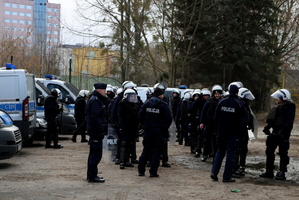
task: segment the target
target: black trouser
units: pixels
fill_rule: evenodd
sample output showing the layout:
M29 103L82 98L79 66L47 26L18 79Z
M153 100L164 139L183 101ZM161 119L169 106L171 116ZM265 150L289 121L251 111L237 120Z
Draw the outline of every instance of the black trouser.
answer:
M162 137L155 137L154 135L150 135L143 138L143 150L141 155L139 159L139 163L138 168L139 173L144 173L145 171L146 164L149 159L150 155L151 157L150 164L151 162L150 174L154 175L157 174L158 169L160 162L160 156L162 151L164 140Z
M136 143L135 141L121 140L120 145L120 163L128 163L129 161L130 156L131 158L131 163L134 160L136 160Z
M214 140L213 142L214 136L213 131L210 126L206 126L206 128L203 133L204 138L203 141L203 156L207 156L213 153L213 148ZM216 152L216 149L215 150Z
M287 166L289 163L289 159L288 152L290 145L290 143L288 139L286 140L281 137L276 135L271 134L269 135L268 136L266 142L266 157L267 155L266 162L266 170L272 172L274 168L275 155L275 151L277 147L279 147L280 163L280 171L285 172L287 172Z
M47 123L47 131L45 139L46 139L46 145L50 145L51 144L51 140L53 140L54 145L57 145L58 143L58 139L57 124L56 119L46 119Z
M87 139L86 138L86 123L84 123L85 119L85 118L81 119L76 119L77 129L74 131L73 136L73 137L77 137L78 134L82 135L81 136L81 140Z
M163 144L162 155L161 153L162 159L162 163L167 163L169 159L168 156L168 140L166 139L164 139Z
M101 160L103 151L102 150L103 146L102 144L102 140L98 141L94 141L92 136L90 136L90 142L89 140L90 149L88 158L87 171L87 179L95 179L93 178L97 177L98 171L98 165Z

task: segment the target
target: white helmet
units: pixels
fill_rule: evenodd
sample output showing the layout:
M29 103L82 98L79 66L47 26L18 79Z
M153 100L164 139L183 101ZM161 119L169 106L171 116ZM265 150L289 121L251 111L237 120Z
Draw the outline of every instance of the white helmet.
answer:
M239 89L238 96L242 99L254 100L255 98L254 96L249 89L243 87Z
M220 94L224 93L223 92L223 90L221 86L219 85L215 85L212 87L212 91L213 95L217 92Z
M191 92L192 94L193 90L194 89L186 89L184 92L184 94L189 93Z
M189 92L188 92L184 94L183 101L189 101L192 97L191 93Z
M110 86L109 88L107 85L106 90L106 92L113 92L113 88Z
M125 81L122 85L122 87L124 90L129 88L133 88L136 87L136 83L135 85L132 81Z
M192 97L196 96L194 95L200 96L201 95L201 91L195 90L192 92Z
M88 90L80 90L79 95L78 93L78 97L85 97L91 92Z
M196 89L192 92L199 92L201 95L201 90L200 89Z
M235 81L235 82L230 83L228 87L228 91L231 85L236 85L239 89L243 87L243 83L239 81Z
M176 94L180 95L180 91L177 89L173 89L172 93L178 93Z
M136 103L137 101L137 95L135 90L131 89L127 89L126 91L125 89L124 95L124 99L127 99L128 102Z
M208 88L203 88L205 89L201 89L203 90L201 91L203 96L207 95L211 96L211 94L210 90L206 89Z
M60 90L56 88L53 88L51 91L51 95L60 100L62 99L62 94Z
M168 88L167 87L165 83L156 83L153 87L153 89L159 88L164 91Z
M291 100L291 96L289 91L286 89L280 89L278 90L272 94L271 93L271 97L276 98L274 99L279 99L285 101L289 101Z
M120 94L123 90L123 88L118 88L116 92L116 95Z

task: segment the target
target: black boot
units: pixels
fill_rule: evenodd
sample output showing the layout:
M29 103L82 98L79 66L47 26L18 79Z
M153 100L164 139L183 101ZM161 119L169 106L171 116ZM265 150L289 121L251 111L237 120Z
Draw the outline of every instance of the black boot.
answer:
M265 178L274 178L273 171L271 172L272 171L267 171L259 175L260 177Z
M275 177L276 180L286 180L285 173L285 172L280 171L278 172L277 173Z

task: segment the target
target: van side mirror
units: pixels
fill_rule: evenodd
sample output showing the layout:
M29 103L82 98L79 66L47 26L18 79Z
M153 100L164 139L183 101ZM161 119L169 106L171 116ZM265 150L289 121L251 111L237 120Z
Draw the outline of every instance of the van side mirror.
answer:
M71 99L70 95L66 95L64 102L64 103L69 104L71 103Z
M39 106L43 106L44 104L45 97L43 95L39 95L37 101L37 105Z

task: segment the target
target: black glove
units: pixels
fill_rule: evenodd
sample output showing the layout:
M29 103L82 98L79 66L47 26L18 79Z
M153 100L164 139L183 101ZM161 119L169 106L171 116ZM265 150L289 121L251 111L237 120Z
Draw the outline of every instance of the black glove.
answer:
M271 134L270 133L270 131L268 127L264 127L263 132L267 135Z

